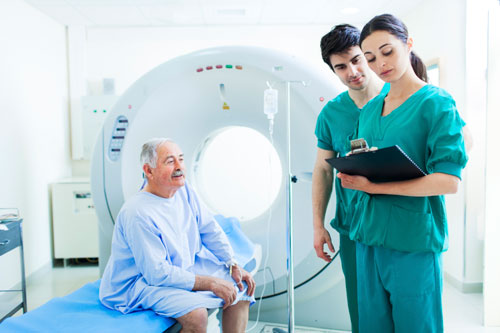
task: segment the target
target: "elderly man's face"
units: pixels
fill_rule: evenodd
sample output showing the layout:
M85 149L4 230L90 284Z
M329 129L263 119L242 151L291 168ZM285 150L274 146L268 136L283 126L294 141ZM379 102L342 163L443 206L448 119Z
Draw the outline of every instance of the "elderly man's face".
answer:
M148 180L163 190L170 190L175 191L184 185L185 181L185 170L183 153L178 145L172 142L166 142L157 148L157 156L158 156L156 168L151 169L152 179Z

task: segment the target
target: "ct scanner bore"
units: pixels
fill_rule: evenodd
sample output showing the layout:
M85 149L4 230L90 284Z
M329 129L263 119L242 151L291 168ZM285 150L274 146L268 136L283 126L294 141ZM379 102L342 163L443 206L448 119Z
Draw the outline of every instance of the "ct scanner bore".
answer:
M92 193L99 221L100 267L102 272L109 257L114 221L124 201L140 188L142 177L139 155L142 144L152 137L168 137L174 139L183 150L188 170L188 180L195 180L203 148L221 128L239 127L253 129L268 138L268 121L263 112L263 92L267 87L266 82L271 82L279 94L279 113L275 116L274 133L274 147L282 167L286 167L286 81L306 81L310 83L307 87L292 85L290 97L291 105L291 169L293 174L299 175L312 171L316 153L314 130L317 115L327 101L336 96L339 90L325 68L325 73L318 71L292 56L278 51L252 47L220 47L196 52L167 61L140 78L122 95L108 116L99 135L94 151L91 176ZM324 269L325 263L316 257L312 244L311 183L300 179L293 185L294 253L295 285L303 285L295 291L295 318L296 324L333 329L349 329L349 323L343 279L339 259ZM261 244L264 258L269 255L267 266L260 268L255 277L258 287L255 295L260 295L265 278L267 282L261 308L260 320L287 323L286 278L286 213L285 190L286 172L282 172L277 198L272 203L272 219L269 226L270 248L267 254L267 220L269 215L265 212L242 223L243 230L253 242ZM209 202L195 181L193 183L203 201ZM330 203L327 221L333 216L334 203ZM333 232L334 243L338 245L338 236ZM255 305L250 313L257 311ZM224 157L230 160L232 155Z

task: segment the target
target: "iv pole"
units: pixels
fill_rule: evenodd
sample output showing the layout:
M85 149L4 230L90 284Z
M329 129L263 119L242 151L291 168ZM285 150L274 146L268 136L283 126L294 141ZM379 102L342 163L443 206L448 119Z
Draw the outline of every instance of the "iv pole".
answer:
M286 214L287 224L287 267L288 289L288 332L293 333L295 329L294 306L294 285L293 242L292 194L292 182L297 182L297 176L292 175L291 168L291 104L290 100L291 98L291 83L300 83L304 86L309 85L304 81L285 81L287 85L287 131L286 135L287 139L287 163L288 171L286 187L286 192L287 196L286 203L287 210Z
M286 196L286 204L287 250L287 277L288 283L287 287L288 301L288 332L293 333L295 329L294 308L294 286L293 240L292 197L292 183L297 182L297 177L291 173L291 133L291 83L301 83L304 87L310 84L305 81L294 81L288 80L281 82L286 83L287 93L287 116L286 131L287 153L287 169ZM267 81L268 88L272 89L272 85ZM275 110L271 118L267 117L272 120L276 111ZM277 98L277 94L273 97Z

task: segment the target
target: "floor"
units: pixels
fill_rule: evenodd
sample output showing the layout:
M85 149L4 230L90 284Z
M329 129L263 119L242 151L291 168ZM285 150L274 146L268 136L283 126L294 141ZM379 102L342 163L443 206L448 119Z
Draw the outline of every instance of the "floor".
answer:
M27 301L29 310L32 310L45 303L52 298L63 296L79 288L89 282L94 281L99 278L99 271L97 266L93 265L71 265L66 267L48 268L31 276L28 280L27 289L28 300ZM482 311L483 303L482 294L464 294L459 291L450 285L445 283L443 295L445 327L445 331L449 333L500 333L500 328L488 328L482 327ZM267 323L258 323L251 332L272 333L279 333L276 327L284 329L280 332L286 332L286 326L282 325L275 325ZM319 330L301 327L297 327L295 331L299 333L306 332L326 332ZM248 326L249 328L253 326L255 322L250 322Z

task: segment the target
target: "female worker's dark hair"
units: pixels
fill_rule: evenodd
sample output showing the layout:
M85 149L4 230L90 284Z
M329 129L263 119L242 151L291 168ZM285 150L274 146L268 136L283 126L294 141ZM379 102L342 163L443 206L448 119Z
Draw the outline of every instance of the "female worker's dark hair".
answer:
M333 54L339 54L345 52L353 46L358 46L359 44L360 31L355 27L348 24L342 24L336 26L328 33L322 37L320 44L322 57L324 62L335 72L330 62L330 56Z
M364 26L361 32L359 44L361 44L370 34L376 31L385 31L400 39L404 43L406 43L408 38L408 32L407 28L403 22L391 14L383 14L374 17ZM411 50L410 59L412 67L416 75L423 81L428 82L428 80L426 68L422 60Z

